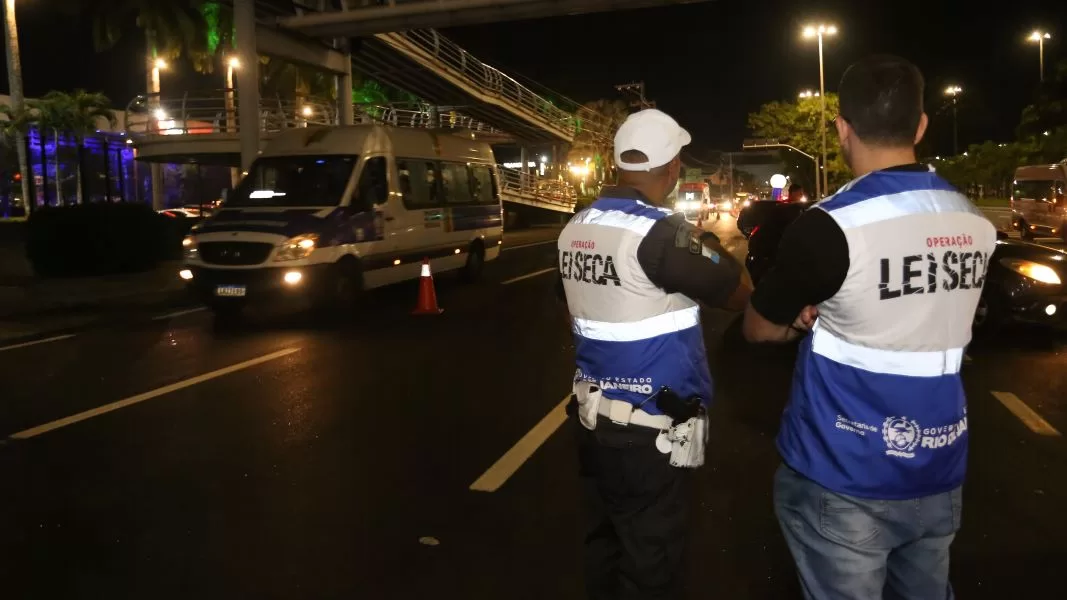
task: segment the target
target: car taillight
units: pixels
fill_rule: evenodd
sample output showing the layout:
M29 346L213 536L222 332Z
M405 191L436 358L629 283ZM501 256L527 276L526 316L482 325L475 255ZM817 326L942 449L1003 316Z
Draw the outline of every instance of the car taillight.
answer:
M756 225L752 230L750 234L750 237L754 236L758 231L760 227L760 226Z

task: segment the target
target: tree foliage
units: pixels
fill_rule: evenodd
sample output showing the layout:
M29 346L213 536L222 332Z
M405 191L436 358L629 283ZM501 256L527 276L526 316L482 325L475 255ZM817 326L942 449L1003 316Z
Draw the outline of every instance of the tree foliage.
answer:
M790 145L810 155L820 157L822 151L820 129L821 102L819 98L802 98L795 102L776 101L764 104L758 111L748 115L748 128L753 136L762 139L774 139L781 143ZM838 95L831 93L826 93L826 106L827 172L831 191L847 182L851 177L840 151L840 147L832 120L839 110ZM786 172L795 181L799 181L810 191L814 191L814 164L808 159L784 149L781 160L786 166Z
M1058 162L1067 159L1067 59L1058 64L1052 77L1039 88L1034 103L1026 107L1022 112L1015 141L1003 143L986 142L972 145L960 156L936 159L934 163L940 173L962 190L969 191L981 185L985 196L1006 196L1010 194L1010 187L1016 167L1030 164L1045 164Z
M586 103L577 109L575 117L580 126L568 154L568 161L580 162L589 157L594 162L599 180L607 179L614 166L613 159L613 141L614 133L630 113L624 101L601 99Z
M154 42L155 50L159 57L174 59L184 55L194 58L207 53L208 41L206 33L208 29L207 21L201 10L204 4L204 0L87 0L82 5L91 18L94 44L98 51L113 48L127 33L131 26L135 26L143 31L151 38L150 43Z

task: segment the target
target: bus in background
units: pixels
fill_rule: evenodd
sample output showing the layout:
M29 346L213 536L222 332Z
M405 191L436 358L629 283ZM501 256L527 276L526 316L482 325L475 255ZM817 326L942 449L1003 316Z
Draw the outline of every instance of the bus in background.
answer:
M1067 160L1056 164L1025 166L1016 169L1010 202L1013 227L1019 229L1024 239L1033 240L1035 236L1060 237L1067 243L1067 207L1064 198L1064 190L1067 183Z
M683 213L689 221L705 220L708 216L711 202L709 185L704 182L686 182L680 183L675 204L675 211Z
M249 172L210 219L194 227L183 241L185 260L180 275L215 314L234 315L249 301L304 296L319 304L349 309L363 291L420 277L423 259L429 259L434 272L460 270L465 279L474 280L480 275L485 261L497 259L502 241L502 210L498 174L491 148L466 133L359 125L294 129L277 134L251 166Z

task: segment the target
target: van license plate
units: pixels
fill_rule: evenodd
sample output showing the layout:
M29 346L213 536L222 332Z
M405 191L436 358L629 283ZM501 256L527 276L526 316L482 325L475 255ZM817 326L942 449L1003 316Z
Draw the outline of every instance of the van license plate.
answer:
M244 297L246 294L246 286L240 285L221 285L216 287L215 294L220 297Z

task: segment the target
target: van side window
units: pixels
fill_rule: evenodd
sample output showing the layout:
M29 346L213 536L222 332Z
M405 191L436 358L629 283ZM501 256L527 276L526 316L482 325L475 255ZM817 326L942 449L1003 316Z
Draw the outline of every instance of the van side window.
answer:
M385 157L375 157L366 160L360 178L358 188L358 202L361 208L369 209L373 206L384 204L388 199L388 181Z
M447 204L469 204L473 202L468 168L465 164L451 163L441 163L441 174L444 196Z
M434 163L412 159L399 159L397 163L400 190L403 196L403 202L408 209L424 209L437 207L441 205L437 187L437 173Z
M499 199L494 183L495 176L490 167L483 165L473 165L470 167L471 175L472 194L476 203L483 204L497 204Z

